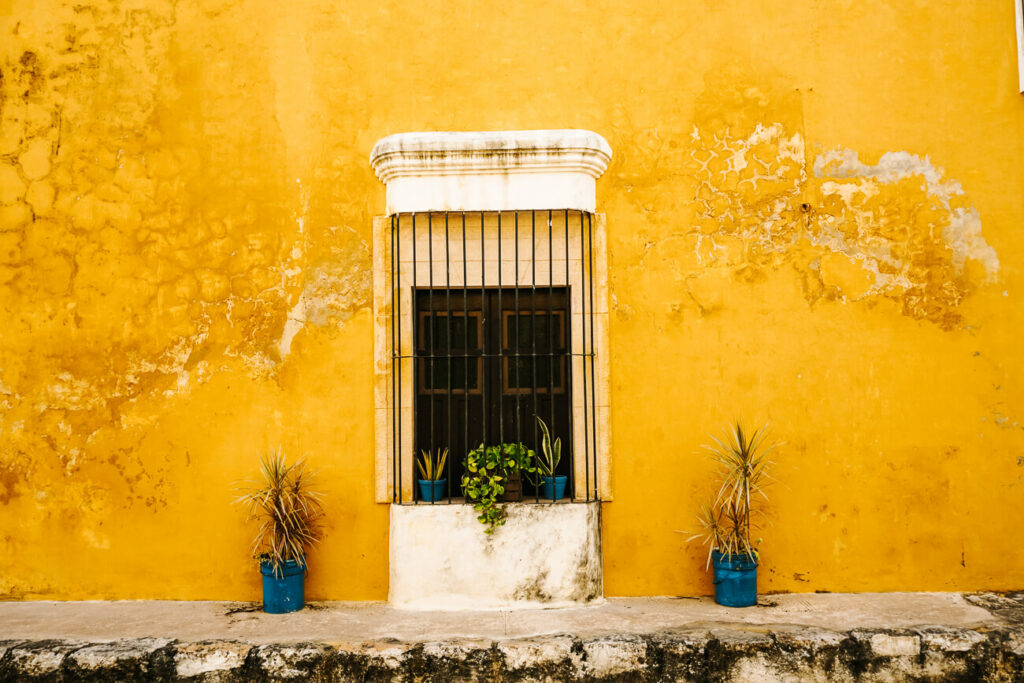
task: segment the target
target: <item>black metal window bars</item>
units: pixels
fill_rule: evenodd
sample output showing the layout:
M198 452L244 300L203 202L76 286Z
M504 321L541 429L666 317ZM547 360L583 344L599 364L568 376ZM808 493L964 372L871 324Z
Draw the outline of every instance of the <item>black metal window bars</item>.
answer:
M541 454L539 416L562 445L562 458L555 473L567 476L568 501L598 501L598 430L594 309L593 214L577 210L534 210L528 211L404 213L390 216L391 336L391 471L393 503L427 503L416 484L415 460L420 452L450 451L443 472L445 483L441 497L428 496L430 504L464 502L461 481L466 453L480 445L521 444ZM537 482L523 481L517 500L545 502Z

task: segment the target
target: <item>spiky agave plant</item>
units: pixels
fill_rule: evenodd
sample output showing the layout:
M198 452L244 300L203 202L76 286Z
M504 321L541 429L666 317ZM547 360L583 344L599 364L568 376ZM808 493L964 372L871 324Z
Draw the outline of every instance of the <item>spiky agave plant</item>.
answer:
M252 547L253 557L261 562L270 562L276 576L282 576L282 566L292 559L301 566L306 567L306 551L322 540L321 520L323 516L322 494L311 489L314 473L307 470L303 458L289 465L282 450L278 449L259 456L262 480L243 492L236 501L247 506L248 520L258 522L259 526Z
M429 481L437 481L441 479L444 472L446 462L449 452L449 448L439 449L436 456L433 451L421 450L420 455L416 462L417 468L419 470L421 479Z
M773 463L767 457L780 443L765 444L767 424L748 434L738 422L731 429L731 439L724 441L711 435L714 443L703 446L719 464L722 481L716 496L710 503L702 505L698 518L702 530L687 540L702 539L704 544L709 546L708 564L713 551L717 550L724 555L746 555L752 559L757 559L757 541L753 537L754 530L758 528L754 518L760 514L755 503L757 498L768 499L763 487L771 480L768 472Z

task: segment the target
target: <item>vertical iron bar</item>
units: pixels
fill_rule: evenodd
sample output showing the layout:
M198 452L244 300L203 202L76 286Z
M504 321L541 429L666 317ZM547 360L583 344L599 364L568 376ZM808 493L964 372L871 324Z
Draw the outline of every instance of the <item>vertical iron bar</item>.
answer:
M537 368L537 330L536 299L537 295L536 278L536 210L532 210L531 215L531 285L532 289L531 304L531 325L532 347L531 374L532 413L536 418L531 422L534 435L533 442L537 445L538 437L538 427L537 423L538 409L537 382L536 374ZM538 485L535 492L536 502L539 502L541 489Z
M433 213L428 212L428 265L429 269L428 278L428 292L429 311L428 316L429 324L427 328L428 335L427 362L430 372L431 385L427 393L429 402L429 448L433 454L435 446L434 431L434 414L436 375L437 370L434 343L434 332L436 321L434 314L433 255L432 222ZM431 505L435 502L431 500Z
M398 409L398 501L400 505L403 501L402 490L403 465L402 467L404 443L403 439L404 417L401 410L404 396L402 385L402 378L405 362L414 362L406 359L402 351L403 320L401 310L401 294L404 289L399 280L398 299L398 350L399 354L398 369L398 395L397 399ZM401 215L398 215L398 238L397 259L399 263L399 271L401 271ZM415 303L411 298L410 307L410 316L415 323ZM412 400L415 401L415 368L413 365L413 373ZM411 349L415 348L415 327L412 328L413 335ZM414 351L411 351L410 355L414 355Z
M482 444L486 449L487 443L488 401L486 387L486 379L488 372L489 360L487 356L487 332L488 328L487 321L488 306L486 300L485 277L486 268L485 257L485 219L484 212L480 211L480 218L481 294L481 352L482 356L481 365L481 397L482 419Z
M586 304L586 291L584 287L584 279L586 274L584 268L585 257L584 224L583 210L580 210L580 248L581 258L580 262L581 272L580 288L581 306L581 332L582 336L581 343L581 373L583 382L582 401L584 412L584 421L583 428L585 443L585 450L584 454L585 466L586 502L590 502L590 438L589 431L590 423L588 419L586 362L587 358Z
M599 458L598 443L598 407L596 403L596 381L595 377L596 349L596 340L594 332L593 253L592 226L592 214L587 213L588 257L589 266L588 279L590 298L591 354L590 360L591 380L591 405L594 418L594 431L593 435L594 453L593 467L594 471L594 499L599 501L598 462Z
M572 341L572 319L573 313L570 281L570 273L569 218L569 212L567 208L563 214L564 220L565 254L566 308L565 315L567 319L565 327L567 332L563 341L565 345L565 357L567 362L566 375L564 379L569 405L568 417L569 441L574 443L574 447L570 451L570 471L575 472L574 462L576 453L574 427L574 405L572 376L573 370ZM577 492L574 486L573 494L575 498Z
M549 432L553 435L556 429L555 424L554 374L555 352L553 296L554 285L553 280L553 265L554 261L553 246L553 216L552 211L548 209L549 267L548 326L549 330L547 359L548 369L548 395L550 411ZM570 447L571 454L571 436L565 441Z
M395 408L396 404L396 356L397 352L395 341L396 322L395 303L395 294L398 289L396 278L395 258L396 228L396 216L392 214L390 224L390 261L391 265L390 272L391 301L392 305L391 318L391 335L392 413L392 502L396 503L397 465L397 445L396 441L397 425Z
M468 306L468 275L466 245L466 218L464 210L461 214L462 234L463 278L463 293L465 334L464 345L464 370L465 376L464 397L465 413L464 428L465 432L464 445L464 450L468 451L470 447L469 440L470 400L471 393L469 382L469 329ZM449 503L451 503L451 494L454 483L450 478L448 487L449 495ZM448 458L451 459L455 454L451 453ZM449 463L449 475L450 473L450 461Z
M515 278L514 299L515 343L513 357L509 364L514 363L516 375L515 402L515 417L516 443L521 444L520 388L521 382L519 360L519 335L520 329L519 306L519 279L518 275L519 265L519 211L514 211L514 258ZM524 497L524 489L521 484L519 497L521 501Z
M446 410L447 416L446 434L444 439L445 447L449 449L449 457L446 461L446 481L450 470L451 442L453 429L452 428L452 368L453 364L452 351L452 320L451 297L450 268L449 213L445 212L445 252L446 274L446 323L447 357L446 361L447 373L447 406Z
M417 378L421 371L418 366L417 320L418 312L418 304L416 300L417 286L417 255L416 232L416 212L412 212L411 217L412 267L412 279L410 311L413 322L412 329L410 361L413 367L412 408L411 433L410 437L412 444L412 463L413 474L415 477L416 422ZM411 502L415 502L415 485L411 494ZM401 451L400 453L400 471L401 469ZM403 495L400 493L400 503Z
M499 443L504 445L504 437L503 410L504 406L503 383L503 364L505 360L503 356L504 348L504 313L502 303L502 244L501 227L502 211L497 211L497 246L498 250L497 257L498 287L497 295L498 321L498 376L499 428Z

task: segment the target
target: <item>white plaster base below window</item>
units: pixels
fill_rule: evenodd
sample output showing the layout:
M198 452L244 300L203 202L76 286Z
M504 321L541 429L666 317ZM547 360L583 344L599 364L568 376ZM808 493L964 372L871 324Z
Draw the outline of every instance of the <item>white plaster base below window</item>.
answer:
M600 539L600 503L556 504L507 503L508 522L488 537L470 505L391 505L390 536L390 604L400 608L434 610L484 610L568 607L604 601Z

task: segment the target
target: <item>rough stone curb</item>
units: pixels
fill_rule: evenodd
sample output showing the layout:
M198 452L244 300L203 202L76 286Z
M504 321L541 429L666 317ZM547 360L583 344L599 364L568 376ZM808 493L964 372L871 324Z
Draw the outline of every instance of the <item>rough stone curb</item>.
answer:
M864 629L842 632L795 626L745 627L710 625L644 635L612 635L582 639L567 634L496 641L472 639L413 643L398 642L251 644L229 641L180 642L149 638L100 642L60 641L0 641L0 681L531 681L689 681L702 682L768 680L865 681L1024 681L1024 630L1016 626L974 630L936 626L911 629Z

